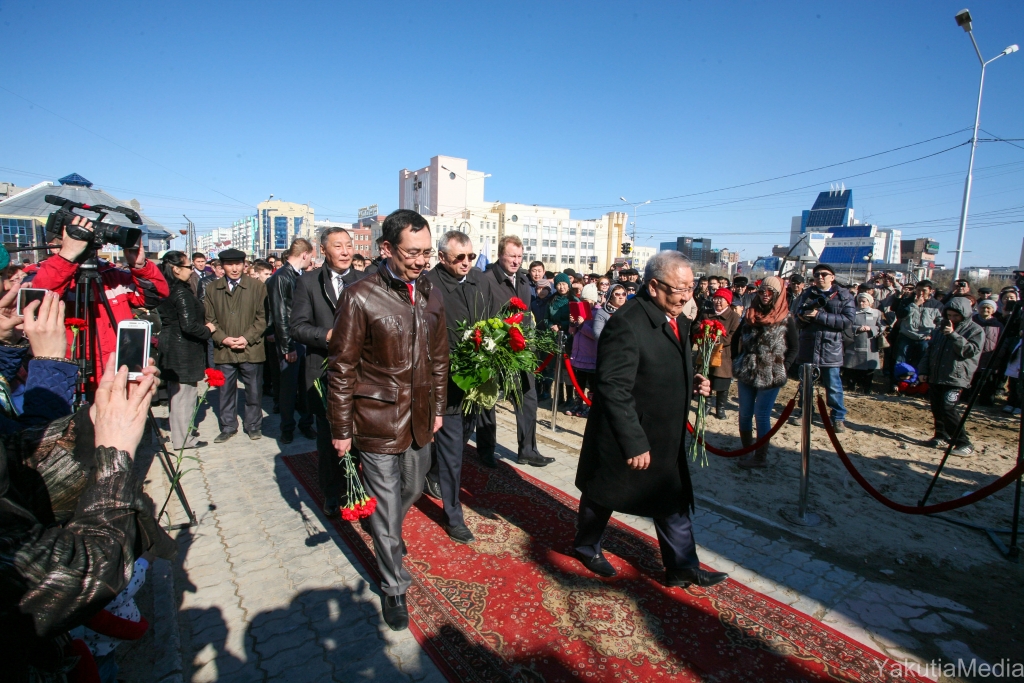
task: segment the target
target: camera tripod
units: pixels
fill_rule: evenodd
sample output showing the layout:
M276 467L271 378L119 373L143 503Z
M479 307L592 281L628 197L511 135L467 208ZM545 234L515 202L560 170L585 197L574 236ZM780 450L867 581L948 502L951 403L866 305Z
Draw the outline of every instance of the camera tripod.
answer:
M96 355L102 359L102 351L97 333L97 317L92 314L91 301L101 302L116 333L116 320L109 302L103 292L102 281L95 247L90 247L86 257L79 265L76 276L74 314L85 321L85 334L77 334L74 352L78 370L75 399L75 410L79 409L88 402L87 392L90 381L96 378L96 359L93 353L92 344L94 339ZM169 526L168 530L189 528L197 524L195 513L189 503L182 487L172 454L167 449L150 407L147 420L158 444L157 457L180 503L188 516L188 522Z

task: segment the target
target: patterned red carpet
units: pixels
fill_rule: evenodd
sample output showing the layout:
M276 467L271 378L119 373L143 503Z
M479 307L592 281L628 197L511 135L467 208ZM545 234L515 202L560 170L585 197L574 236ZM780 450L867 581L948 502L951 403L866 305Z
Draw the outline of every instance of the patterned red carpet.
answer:
M568 555L575 528L577 500L502 463L495 471L478 466L475 449L466 450L462 492L467 524L478 539L469 547L450 542L443 530L440 504L424 496L408 516L404 530L413 585L408 594L413 634L451 682L524 681L715 681L719 682L888 681L893 670L890 660L810 618L731 580L712 589L669 589L660 584L662 569L656 541L612 520L604 548L620 575L612 579L595 578ZM335 526L371 574L377 578L371 538L359 525L338 520ZM283 459L318 505L323 502L317 484L315 452Z

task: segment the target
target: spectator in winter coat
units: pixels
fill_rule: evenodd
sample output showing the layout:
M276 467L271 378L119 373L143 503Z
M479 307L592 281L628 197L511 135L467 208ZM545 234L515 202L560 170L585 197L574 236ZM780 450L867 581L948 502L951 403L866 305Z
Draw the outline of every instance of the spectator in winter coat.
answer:
M931 296L931 286L924 281L915 287L915 300L903 308L903 316L900 321L899 332L896 347L895 363L905 362L917 368L927 355L928 345L941 319L941 309L930 303L935 301Z
M595 338L599 338L608 320L613 313L626 303L627 299L627 291L624 286L616 283L609 288L605 302L601 307L594 311L594 317L593 326Z
M741 318L731 307L733 298L730 289L721 288L710 295L711 312L701 312L697 321L706 320L718 320L725 327L726 333L721 340L721 347L718 365L712 367L710 372L711 390L715 398L716 419L726 419L725 409L728 398L728 392L733 377L732 360L732 337L740 325ZM710 400L707 408L710 410Z
M570 316L573 343L572 347L571 364L580 390L585 393L588 388L592 388L597 362L597 337L594 331L593 313L597 310L598 289L594 283L584 286L582 293L583 300L591 305L592 314L590 319ZM566 413L586 418L588 412L584 394L577 393L575 404L567 409Z
M572 279L564 273L559 273L554 277L555 293L551 298L543 328L555 331L568 331L570 326L569 309L568 303L579 301L571 292Z
M533 283L536 295L530 303L530 310L539 328L547 317L548 307L551 301L553 287L551 281L542 278Z
M756 423L758 438L764 438L771 429L771 412L781 387L786 384L789 370L796 358L799 344L795 319L783 294L781 281L773 276L763 281L757 297L745 314L731 342L732 372L736 379L739 397L739 426L741 441L744 447L755 444L753 428ZM737 464L744 469L767 467L768 443L764 443L754 452L742 457Z
M997 306L995 301L990 299L984 299L977 302L977 312L972 318L973 322L981 327L985 335L978 367L971 384L973 388L980 380L985 370L990 366L1004 326L995 318L995 314ZM1002 375L993 368L978 395L979 404L989 406L993 405L994 397L998 383L1002 379Z
M821 380L825 388L832 421L837 432L845 431L845 420L846 414L840 370L844 360L843 332L854 323L855 309L852 296L847 290L835 284L835 274L831 265L818 263L813 270L814 284L797 299L795 306L799 336L798 364L812 363L821 369Z
M935 338L930 346L927 364L923 364L919 379L931 383L930 398L935 427L935 436L927 445L945 450L956 431L960 418L955 407L963 390L968 387L977 368L985 341L985 334L982 328L971 320L971 301L965 297L953 297L947 305ZM971 456L974 450L965 428L956 438L951 454L959 456Z
M881 333L881 312L873 306L873 297L866 293L860 293L855 299L857 307L852 328L853 342L846 344L843 371L849 390L859 390L863 393L870 394L875 370L879 367L878 339Z

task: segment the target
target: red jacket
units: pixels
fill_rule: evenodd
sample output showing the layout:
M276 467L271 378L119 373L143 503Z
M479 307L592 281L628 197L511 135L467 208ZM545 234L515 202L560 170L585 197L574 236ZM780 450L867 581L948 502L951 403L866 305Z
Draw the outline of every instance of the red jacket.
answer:
M101 374L108 356L116 350L116 327L119 322L133 318L133 307L154 308L161 299L169 295L169 288L160 270L154 262L148 260L142 268L131 270L122 270L105 261L100 261L99 268L104 290L116 320L109 322L105 307L98 301L93 301L91 315L96 317L97 340L90 344L93 357L98 359L97 372ZM50 290L62 295L66 303L66 317L75 316L75 278L79 264L68 261L59 255L49 257L40 264L31 286ZM72 342L72 331L68 331L68 343ZM80 311L78 317L83 317Z

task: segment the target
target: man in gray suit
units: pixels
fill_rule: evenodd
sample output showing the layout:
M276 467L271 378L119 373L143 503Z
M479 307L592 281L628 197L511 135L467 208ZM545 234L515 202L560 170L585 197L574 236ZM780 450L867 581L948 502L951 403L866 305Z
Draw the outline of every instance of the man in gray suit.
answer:
M302 385L310 411L315 417L319 484L325 498L324 513L330 518L339 517L344 476L336 451L331 442L331 431L327 422L323 399L315 387L315 381L323 376L326 383L324 364L332 335L338 298L346 287L361 279L363 273L351 267L354 252L352 236L345 228L331 227L321 232L320 243L325 265L298 278L294 286L291 315L291 337L306 347L305 370Z

